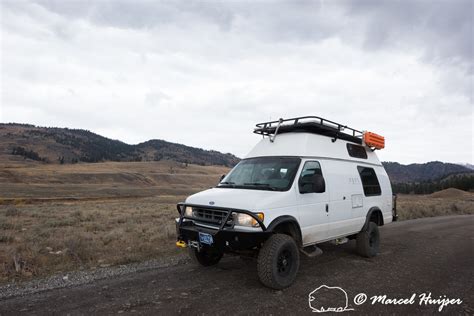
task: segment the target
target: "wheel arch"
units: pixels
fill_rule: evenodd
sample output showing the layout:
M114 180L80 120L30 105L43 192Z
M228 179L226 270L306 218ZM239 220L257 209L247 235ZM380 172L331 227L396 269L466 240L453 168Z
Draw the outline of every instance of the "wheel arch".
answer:
M299 247L302 245L302 235L300 226L296 218L292 216L288 215L284 215L276 218L268 225L267 230L273 233L281 233L289 235L295 240Z
M367 229L368 226L370 222L374 222L375 223L379 226L383 226L384 224L383 215L379 207L373 207L371 208L370 208L366 216L366 220L364 225L362 229L363 230Z

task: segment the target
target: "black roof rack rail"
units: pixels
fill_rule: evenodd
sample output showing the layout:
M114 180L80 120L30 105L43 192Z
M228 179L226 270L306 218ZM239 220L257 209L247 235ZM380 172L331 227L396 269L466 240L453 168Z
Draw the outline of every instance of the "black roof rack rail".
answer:
M274 121L264 122L256 124L256 127L253 132L264 136L269 136L271 141L275 140L276 134L278 134L293 132L307 132L331 137L333 142L339 139L341 139L359 144L362 144L363 132L339 123L334 122L317 116L302 116L304 117L299 117L287 119L281 119Z

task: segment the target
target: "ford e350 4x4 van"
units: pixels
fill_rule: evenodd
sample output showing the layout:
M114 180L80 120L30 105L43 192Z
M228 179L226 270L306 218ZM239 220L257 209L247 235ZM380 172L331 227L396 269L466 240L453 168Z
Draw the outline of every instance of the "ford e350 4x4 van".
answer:
M257 258L257 269L259 278L264 285L276 289L288 287L295 280L299 265L300 252L309 256L315 256L323 252L315 245L328 241L343 243L350 239L356 239L357 250L364 257L374 257L379 249L379 232L378 227L396 220L396 211L389 178L374 150L384 148L384 138L374 133L364 132L316 116L309 116L262 123L256 125L254 132L264 137L220 182L216 187L193 195L177 206L180 216L176 219L177 231L177 246L189 248L191 257L205 267L218 263L224 253L236 253L242 256L253 256Z

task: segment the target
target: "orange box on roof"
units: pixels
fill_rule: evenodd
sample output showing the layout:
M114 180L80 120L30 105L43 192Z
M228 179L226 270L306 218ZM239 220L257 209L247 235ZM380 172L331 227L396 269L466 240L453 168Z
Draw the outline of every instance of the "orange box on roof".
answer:
M365 132L364 135L364 141L366 145L370 147L374 147L376 149L383 149L385 146L385 139L384 137L374 133L370 132Z

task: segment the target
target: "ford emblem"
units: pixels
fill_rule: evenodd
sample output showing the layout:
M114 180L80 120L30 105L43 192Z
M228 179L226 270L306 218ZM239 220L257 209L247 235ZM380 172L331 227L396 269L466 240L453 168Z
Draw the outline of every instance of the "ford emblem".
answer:
M214 205L216 203L214 201L210 201L209 204L210 205Z

